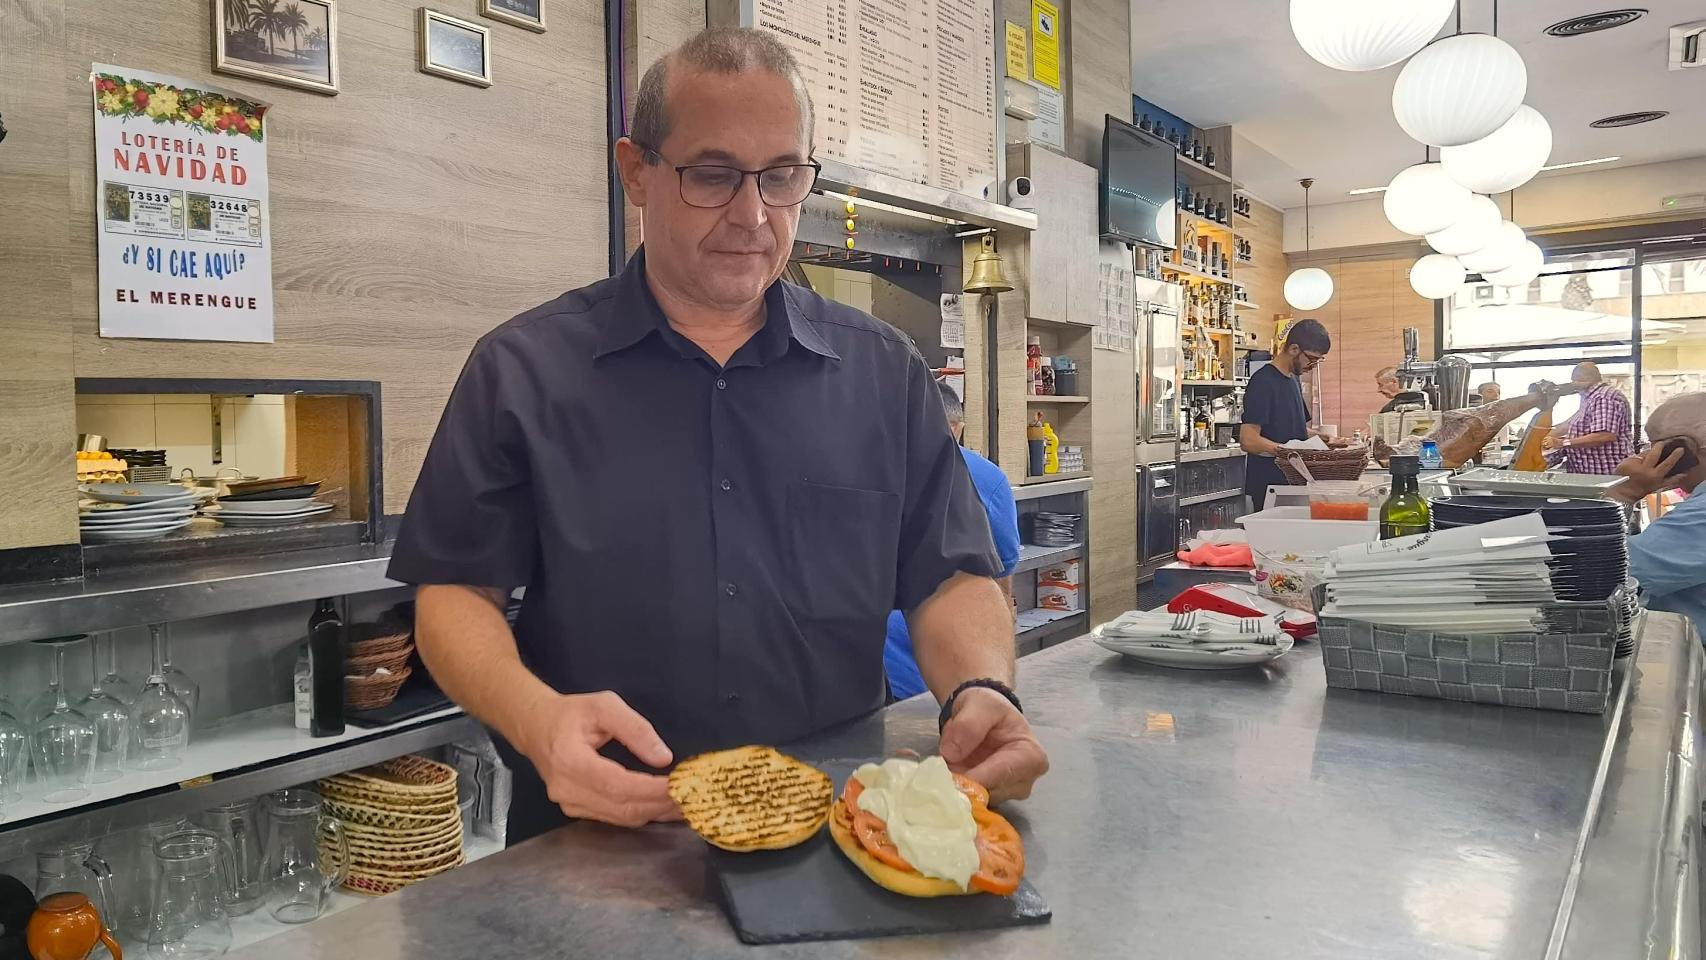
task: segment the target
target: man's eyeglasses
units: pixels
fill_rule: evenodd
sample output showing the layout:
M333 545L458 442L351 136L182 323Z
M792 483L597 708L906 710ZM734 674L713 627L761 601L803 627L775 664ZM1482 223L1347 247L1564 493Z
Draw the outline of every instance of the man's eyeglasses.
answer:
M1317 365L1325 359L1326 354L1318 354L1305 350L1300 349L1300 353L1305 365L1306 369L1311 369Z
M815 161L801 164L782 164L756 170L748 170L720 164L699 164L677 165L673 167L679 178L681 199L690 206L708 209L723 207L732 201L742 188L747 177L755 177L762 202L771 207L786 207L801 204L811 192L822 168ZM640 145L649 157L656 161L669 163L656 149Z

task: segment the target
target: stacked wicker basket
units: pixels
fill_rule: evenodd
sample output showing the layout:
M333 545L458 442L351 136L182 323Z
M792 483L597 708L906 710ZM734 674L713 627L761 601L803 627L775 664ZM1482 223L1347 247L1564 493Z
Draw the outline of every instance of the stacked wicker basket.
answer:
M457 772L450 766L411 754L352 772L333 775L318 782L326 812L342 821L348 836L351 861L345 888L358 893L381 895L460 866L464 861L462 822L458 806Z
M350 627L345 666L345 705L352 710L374 710L390 705L411 673L410 663L414 650L411 627L383 622L377 624L355 624Z

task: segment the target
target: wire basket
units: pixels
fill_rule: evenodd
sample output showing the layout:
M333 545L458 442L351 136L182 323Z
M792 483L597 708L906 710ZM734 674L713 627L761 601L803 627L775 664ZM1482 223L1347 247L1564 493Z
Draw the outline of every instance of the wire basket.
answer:
M1275 463L1291 485L1301 485L1310 482L1297 467L1300 460L1314 480L1357 480L1368 466L1369 448L1365 445L1339 449L1313 450L1282 448L1274 457Z

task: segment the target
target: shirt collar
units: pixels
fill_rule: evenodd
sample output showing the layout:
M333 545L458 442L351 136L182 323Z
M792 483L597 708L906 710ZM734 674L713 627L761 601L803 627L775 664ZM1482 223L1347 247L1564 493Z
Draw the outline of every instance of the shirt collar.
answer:
M676 336L645 279L645 251L643 245L631 259L617 279L616 293L602 323L594 357L602 357L631 347L653 332ZM806 315L799 301L798 292L779 279L765 291L767 323L753 338L767 360L779 357L786 351L789 338L816 354L835 360L841 359L818 331L814 320Z

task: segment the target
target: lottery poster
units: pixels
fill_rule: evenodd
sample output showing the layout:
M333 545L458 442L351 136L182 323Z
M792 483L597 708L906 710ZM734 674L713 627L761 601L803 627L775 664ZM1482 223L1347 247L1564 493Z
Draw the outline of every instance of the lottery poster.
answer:
M268 105L199 83L134 69L96 64L91 73L95 131L100 335L108 337L250 342L273 342L273 310L265 130Z

